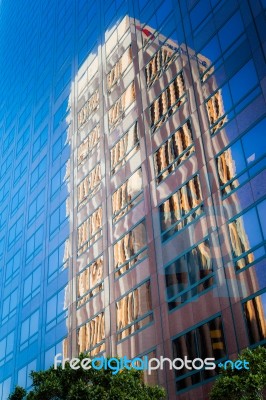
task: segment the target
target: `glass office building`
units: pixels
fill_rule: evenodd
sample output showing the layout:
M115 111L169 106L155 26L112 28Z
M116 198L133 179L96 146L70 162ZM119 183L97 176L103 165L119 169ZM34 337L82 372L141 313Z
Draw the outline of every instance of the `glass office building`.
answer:
M98 355L197 358L215 357L216 362L234 358L242 348L266 343L266 307L265 238L266 187L265 182L266 125L265 0L158 0L100 1L80 0L2 1L0 5L1 28L0 45L1 80L0 107L0 275L0 399L5 400L16 383L30 389L29 371L50 367L57 352L69 357L85 351ZM159 383L166 387L169 399L205 399L215 377L215 371L181 369L173 372L166 369L144 377L150 383Z

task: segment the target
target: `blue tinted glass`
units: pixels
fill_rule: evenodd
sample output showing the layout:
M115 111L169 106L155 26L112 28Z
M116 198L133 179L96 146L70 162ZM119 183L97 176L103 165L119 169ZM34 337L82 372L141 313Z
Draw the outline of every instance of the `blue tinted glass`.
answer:
M172 1L170 0L164 0L161 5L159 9L156 12L158 24L159 28L160 27L162 23L166 18L172 11Z
M206 57L210 60L210 64L214 63L221 55L221 51L219 42L217 37L216 34L200 52L200 54L201 54Z
M218 33L221 45L222 50L225 51L234 41L243 31L244 29L243 23L239 12L237 12L224 26Z
M266 239L266 201L263 201L257 206L260 220L261 225L263 233L264 239L265 241Z
M232 158L235 168L235 175L239 174L240 172L246 168L246 164L245 159L240 141L237 141L234 145L233 144L229 150L230 151L231 149L231 154Z
M251 248L255 246L261 242L262 241L262 237L257 214L255 207L244 214L241 218L242 219L243 219L245 231L241 234L245 236L244 237L243 239L249 243L250 247Z
M258 82L258 80L254 64L251 60L236 74L234 76L230 81L230 87L232 96L234 103L236 103L248 93Z
M195 29L200 23L204 21L204 20L210 12L211 10L211 6L209 0L200 0L199 2L190 13L190 17L192 26L192 29Z
M228 84L227 84L223 86L220 91L221 95L221 99L222 99L223 106L225 113L229 111L232 107L233 103L232 102L231 96Z
M266 153L266 119L264 119L246 134L245 135L242 140L243 147L247 163L250 164L255 161L257 161L260 157Z

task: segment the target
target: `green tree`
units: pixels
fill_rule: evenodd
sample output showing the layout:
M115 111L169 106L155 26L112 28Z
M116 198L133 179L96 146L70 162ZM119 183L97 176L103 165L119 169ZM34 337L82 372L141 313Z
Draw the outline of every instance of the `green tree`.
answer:
M9 396L9 400L82 400L154 400L165 399L165 391L162 387L156 386L148 386L143 381L143 376L141 371L133 369L123 369L114 375L114 370L110 368L97 370L92 368L87 370L80 368L75 370L70 368L70 364L66 362L64 370L60 365L55 370L53 366L45 371L35 372L31 372L33 390L26 394L24 389L20 387L16 387L13 393ZM88 356L81 354L79 357L80 361Z
M222 400L226 399L235 400L263 400L265 395L266 383L266 348L262 347L258 347L254 350L246 349L240 354L238 359L243 361L246 360L249 364L249 369L238 369L227 366L227 369L221 369L220 374L210 392L210 400Z

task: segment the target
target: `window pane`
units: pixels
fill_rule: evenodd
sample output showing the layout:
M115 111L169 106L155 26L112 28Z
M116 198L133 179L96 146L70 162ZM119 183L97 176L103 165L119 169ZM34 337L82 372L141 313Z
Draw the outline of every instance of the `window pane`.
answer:
M150 286L150 282L148 281L129 293L116 303L116 310L117 330L121 331L118 335L118 341L130 335L139 329L143 327L143 322L138 321L142 319L145 325L146 324L152 321L152 315L150 314L148 319L145 318L145 315L149 314L152 310L151 299Z
M77 339L78 343L78 353L84 352L90 350L90 355L94 356L100 352L105 350L105 342L104 344L105 336L105 332L104 313L97 314L97 316L93 318L87 323L78 329L78 335Z
M115 276L118 277L144 258L147 254L146 247L147 249L147 244L146 229L145 222L142 222L131 230L117 242L114 245L114 267L116 271L117 269Z
M244 310L248 332L249 336L250 344L254 344L266 339L266 293L264 293L259 296L257 296L250 300L244 303Z

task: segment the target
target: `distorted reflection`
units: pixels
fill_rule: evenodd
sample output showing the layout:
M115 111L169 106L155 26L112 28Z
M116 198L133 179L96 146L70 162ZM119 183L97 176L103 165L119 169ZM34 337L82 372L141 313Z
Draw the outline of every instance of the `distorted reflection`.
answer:
M78 275L77 280L77 307L79 307L88 301L92 297L96 295L99 291L103 290L103 255L96 260L90 264L87 268Z
M107 76L107 87L109 92L112 90L115 85L119 83L119 80L132 62L132 49L130 45L125 51L121 57L115 64L110 71Z
M101 352L105 350L105 332L104 313L102 312L85 324L78 329L77 337L78 345L78 355L82 352L88 351L91 356L94 356Z
M176 50L165 46L159 49L149 62L145 68L146 80L148 88L149 87L151 87L156 80L160 78L160 77L177 58L179 54Z
M112 196L113 221L116 222L131 209L143 199L143 195L142 190L143 186L142 181L142 171L140 167L136 172L131 175L129 179L121 186L119 188Z
M136 99L136 95L134 82L132 82L125 91L122 95L110 109L108 113L109 124L109 128L112 129L120 122L131 109Z
M143 284L134 290L129 293L116 303L116 316L118 336L118 340L121 340L134 333L138 330L142 328L146 325L150 323L153 319L151 300L150 285L150 281L148 281Z
M191 298L200 294L212 286L214 282L212 259L210 249L209 241L204 241L169 265L165 270L165 277L167 290L168 304L169 310L171 310L191 299Z
M97 89L93 94L81 109L78 114L78 128L85 124L85 123L88 119L99 107L99 92Z
M137 120L134 124L122 137L112 148L110 152L111 158L111 173L113 174L117 172L139 149L139 138L138 125Z
M163 242L170 237L175 233L194 220L203 213L203 202L200 184L198 175L196 175L183 186L175 193L163 203L160 207L161 230L163 234Z
M150 108L150 112L151 124L152 132L155 132L186 100L186 92L184 79L182 71L176 77L170 84L159 96L152 104Z
M157 179L157 184L164 180L167 176L177 169L178 166L185 160L195 151L192 137L191 124L189 120L188 120L164 143L161 146L154 154L154 159L155 171Z
M95 127L84 140L80 145L78 148L78 165L79 165L85 161L88 157L91 152L99 143L100 137L100 132L99 125L98 123Z
M96 192L100 189L101 177L101 166L99 162L91 171L86 177L78 186L78 203L79 207L80 207L93 196L94 196Z
M214 133L218 130L227 122L227 117L223 115L225 114L224 105L222 94L222 88L215 93L211 96L207 102L207 109L209 120L211 127L212 127L211 132ZM225 88L224 91L225 93Z
M88 219L83 222L78 229L78 255L79 255L85 251L89 246L102 236L102 208L100 207L90 215Z
M144 220L132 229L124 236L114 244L114 259L115 277L117 278L123 274L137 263L147 256L147 245L146 226Z

